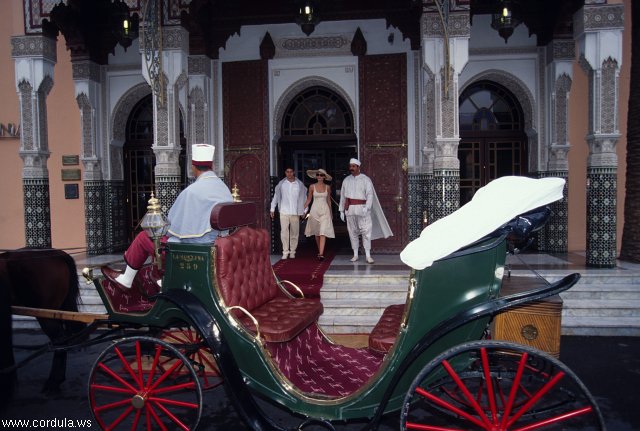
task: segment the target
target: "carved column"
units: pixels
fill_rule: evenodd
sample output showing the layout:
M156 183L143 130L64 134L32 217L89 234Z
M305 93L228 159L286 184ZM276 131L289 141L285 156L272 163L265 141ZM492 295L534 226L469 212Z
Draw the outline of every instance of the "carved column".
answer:
M25 229L25 243L27 247L40 248L51 248L51 229L48 163L49 156L46 99L53 85L54 69L57 60L56 53L56 40L39 35L35 36L16 36L11 38L12 54L15 64L16 86L20 103L21 131L21 144L19 152L23 162L23 185Z
M101 110L101 65L88 60L73 61L72 68L77 103L80 111L81 123L81 137L80 157L83 164L83 179L85 206L85 235L87 246L87 254L92 255L108 253L106 237L106 214L108 209L105 194L105 185L103 179L100 153L101 141L101 131L98 126Z
M589 112L589 130L586 140L590 150L587 166L587 265L597 267L612 267L616 265L617 249L616 245L617 229L617 160L616 147L620 134L618 127L618 112L619 74L622 58L623 4L613 5L586 5L574 16L574 34L578 43L580 63L588 78Z
M161 88L162 94L154 93L154 143L153 148L156 158L155 174L156 188L162 211L166 213L170 209L181 189L179 157L181 152L180 133L180 108L181 102L187 104L188 36L187 30L180 26L162 28L162 48L160 52L162 65L161 71L164 84ZM147 71L143 60L143 74L149 83L150 81Z
M546 105L550 108L547 113L548 135L545 142L549 142L546 154L546 169L540 169L540 177L559 177L568 181L568 154L570 147L568 132L569 128L568 101L572 82L573 60L575 56L574 40L554 40L546 46L546 79L549 84L545 95ZM550 205L553 215L538 236L538 250L557 253L567 252L568 244L568 213L567 184L564 189L564 198Z
M188 72L189 84L188 107L188 121L189 125L188 142L188 148L195 144L205 143L217 146L211 132L211 123L212 113L209 108L214 105L209 98L212 86L212 60L203 55L193 55L188 57ZM222 152L222 148L216 148L215 158L219 157Z
M458 209L460 200L459 191L459 171L458 148L459 140L458 95L458 77L468 60L468 42L470 35L469 10L450 10L440 15L434 7L426 7L421 24L424 66L429 70L428 76L434 79L432 86L425 85L425 92L433 91L433 111L435 134L432 189L433 193L433 218L430 222L443 217Z

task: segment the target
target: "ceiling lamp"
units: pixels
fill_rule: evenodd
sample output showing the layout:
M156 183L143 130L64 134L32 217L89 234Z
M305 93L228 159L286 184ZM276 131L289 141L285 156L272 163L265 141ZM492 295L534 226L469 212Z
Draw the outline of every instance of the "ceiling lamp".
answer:
M513 34L514 30L520 23L518 20L513 17L512 12L513 14L510 1L506 0L501 3L501 8L499 13L493 13L491 27L498 31L499 35L504 39L506 44L509 37Z
M299 9L299 13L297 18L297 22L300 26L302 31L308 36L315 30L315 26L319 21L317 16L315 12L313 2L309 0L303 1Z

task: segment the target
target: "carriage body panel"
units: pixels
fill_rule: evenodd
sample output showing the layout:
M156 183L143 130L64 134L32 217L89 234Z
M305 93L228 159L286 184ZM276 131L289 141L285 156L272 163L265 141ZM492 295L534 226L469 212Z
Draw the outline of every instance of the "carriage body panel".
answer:
M326 397L301 392L283 375L262 342L242 326L227 308L216 284L215 247L193 244L168 244L162 291L181 290L195 296L210 319L220 328L244 380L251 389L297 413L313 417L321 417L333 420L371 418L379 407L385 391L394 384L393 393L385 407L385 411L398 410L413 378L431 359L444 350L466 341L480 339L487 325L488 317L467 323L436 342L417 357L400 378L396 375L401 364L420 343L424 336L439 323L463 310L496 297L499 291L506 254L504 238L493 238L453 254L422 270L412 271L407 297L404 320L394 347L386 356L377 372L366 384L356 391L344 397ZM191 322L191 317L174 304L160 298L146 314L112 313L111 320L155 327L169 327L179 322ZM243 267L242 271L252 271Z

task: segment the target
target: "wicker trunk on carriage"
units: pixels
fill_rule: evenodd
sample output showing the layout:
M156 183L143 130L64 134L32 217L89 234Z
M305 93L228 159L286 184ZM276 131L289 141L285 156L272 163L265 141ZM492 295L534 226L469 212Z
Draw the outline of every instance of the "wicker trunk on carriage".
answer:
M547 181L509 178L480 190L471 203L429 227L400 256L411 268L405 303L388 309L370 337L369 348L350 348L334 343L317 323L323 310L321 302L291 293L291 286L275 277L270 263L268 231L248 226L256 219L251 204L226 204L214 209L212 227L233 232L219 237L213 245L167 244L161 288L154 281L159 275L150 269L132 293L117 291L105 278L94 279L113 324L154 329L147 334L122 338L108 346L95 362L89 382L89 394L94 418L103 429L171 428L194 429L198 425L203 403L203 388L210 387L210 379L218 375L241 419L252 429L282 429L256 404L256 396L280 405L302 418L298 430L315 423L332 430L331 422L367 419L374 429L383 415L399 412L400 429L442 430L453 429L505 430L526 429L605 429L602 417L592 396L572 371L555 358L527 346L482 339L493 316L506 309L557 294L576 283L580 275L573 274L541 288L505 297L500 295L509 239L523 240L541 225L540 211L529 212L562 197L563 180ZM495 196L509 203L501 207L495 201ZM506 199L504 193L515 190L519 193Z

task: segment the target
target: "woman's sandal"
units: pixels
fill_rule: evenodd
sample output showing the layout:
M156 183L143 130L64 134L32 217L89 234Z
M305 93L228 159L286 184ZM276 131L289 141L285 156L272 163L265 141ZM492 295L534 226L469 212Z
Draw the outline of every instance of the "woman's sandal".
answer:
M319 261L323 261L325 259L323 255L318 254L317 257L317 258Z

